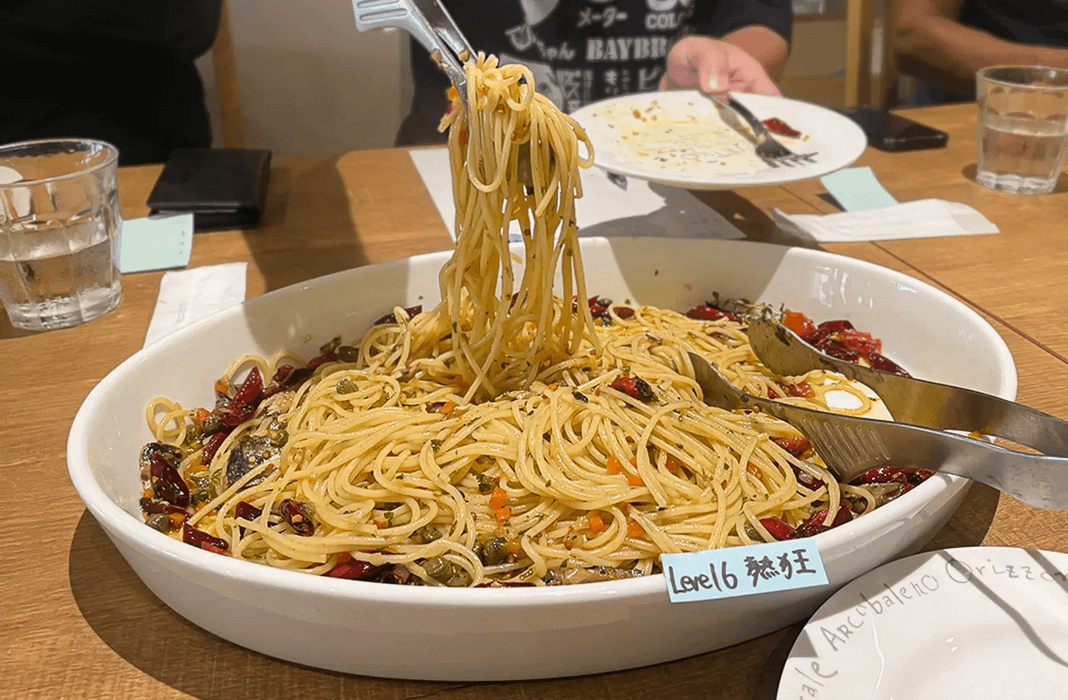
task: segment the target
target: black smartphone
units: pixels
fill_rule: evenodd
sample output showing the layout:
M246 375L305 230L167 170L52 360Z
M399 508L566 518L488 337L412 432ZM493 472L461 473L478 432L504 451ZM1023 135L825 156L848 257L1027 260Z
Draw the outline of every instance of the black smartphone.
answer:
M870 107L855 107L839 110L858 124L866 134L869 144L881 150L893 152L944 147L948 141L948 134L889 111Z

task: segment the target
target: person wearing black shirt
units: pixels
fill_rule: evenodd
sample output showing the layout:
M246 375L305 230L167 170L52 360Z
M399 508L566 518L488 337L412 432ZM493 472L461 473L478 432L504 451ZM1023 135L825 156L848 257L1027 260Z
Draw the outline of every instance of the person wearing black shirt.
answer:
M220 20L221 0L5 0L0 5L0 65L4 66L3 98L0 102L0 143L42 138L81 137L106 140L119 148L121 165L163 162L174 148L211 146L211 131L202 82L193 61L212 46Z
M780 77L789 52L793 16L791 0L495 0L491 4L474 0L444 0L444 4L475 51L497 55L503 63L522 63L530 68L537 82L536 89L567 113L596 100L622 94L668 88L699 86L709 92L737 91L780 94L772 79ZM397 146L442 142L436 127L445 108L448 80L419 44L413 41L411 55L415 89L411 109L396 136Z
M975 73L982 68L997 65L1038 65L1068 69L1068 0L904 0L899 9L894 47L897 62L901 71L920 79L912 100L916 105L975 100Z

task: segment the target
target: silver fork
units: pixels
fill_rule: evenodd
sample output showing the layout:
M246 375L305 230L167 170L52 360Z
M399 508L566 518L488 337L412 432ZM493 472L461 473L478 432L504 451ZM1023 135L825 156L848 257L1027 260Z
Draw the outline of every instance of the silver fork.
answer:
M818 153L795 154L775 139L765 125L743 105L730 95L725 99L710 93L706 93L711 100L721 106L732 111L743 118L753 130L756 141L756 152L759 157L774 168L783 165L790 167L804 162L811 163Z
M689 352L696 380L702 390L705 403L732 410L741 409L758 410L791 424L806 436L827 465L846 483L870 469L889 466L918 468L962 476L992 487L1036 508L1068 510L1068 458L1028 454L1002 448L987 442L940 431L899 423L821 412L753 396L734 387L703 357Z

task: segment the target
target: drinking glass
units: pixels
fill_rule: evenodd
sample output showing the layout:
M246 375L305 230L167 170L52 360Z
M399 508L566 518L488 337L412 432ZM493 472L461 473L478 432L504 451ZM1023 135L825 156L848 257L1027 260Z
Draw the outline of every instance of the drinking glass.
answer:
M1024 194L1044 194L1054 190L1068 153L1068 70L1036 66L994 66L977 71L978 118L977 123L978 156L977 181L984 186L997 191Z
M105 142L79 139L58 139L21 142L0 147L0 297L14 327L30 330L47 330L67 327L92 320L113 309L121 299L121 283L118 268L118 238L121 222L116 186L118 149Z

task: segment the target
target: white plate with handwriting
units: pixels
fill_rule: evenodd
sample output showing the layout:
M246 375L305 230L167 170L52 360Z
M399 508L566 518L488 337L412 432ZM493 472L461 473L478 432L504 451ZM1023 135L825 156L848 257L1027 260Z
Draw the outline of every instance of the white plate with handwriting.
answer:
M815 153L811 160L789 167L782 165L775 167L756 156L751 129L720 108L699 90L636 93L604 100L580 108L571 115L586 130L594 150L595 164L606 170L634 178L691 189L708 190L746 186L775 185L818 177L851 165L863 152L868 142L862 130L851 119L829 109L797 100L753 94L734 94L760 120L776 119L797 133L796 138L775 134L776 139L797 155Z
M1068 554L1015 548L974 547L935 551L917 555L879 567L842 588L814 614L795 643L780 681L777 700L856 700L908 700L912 699L967 700L1064 697L1068 689Z

